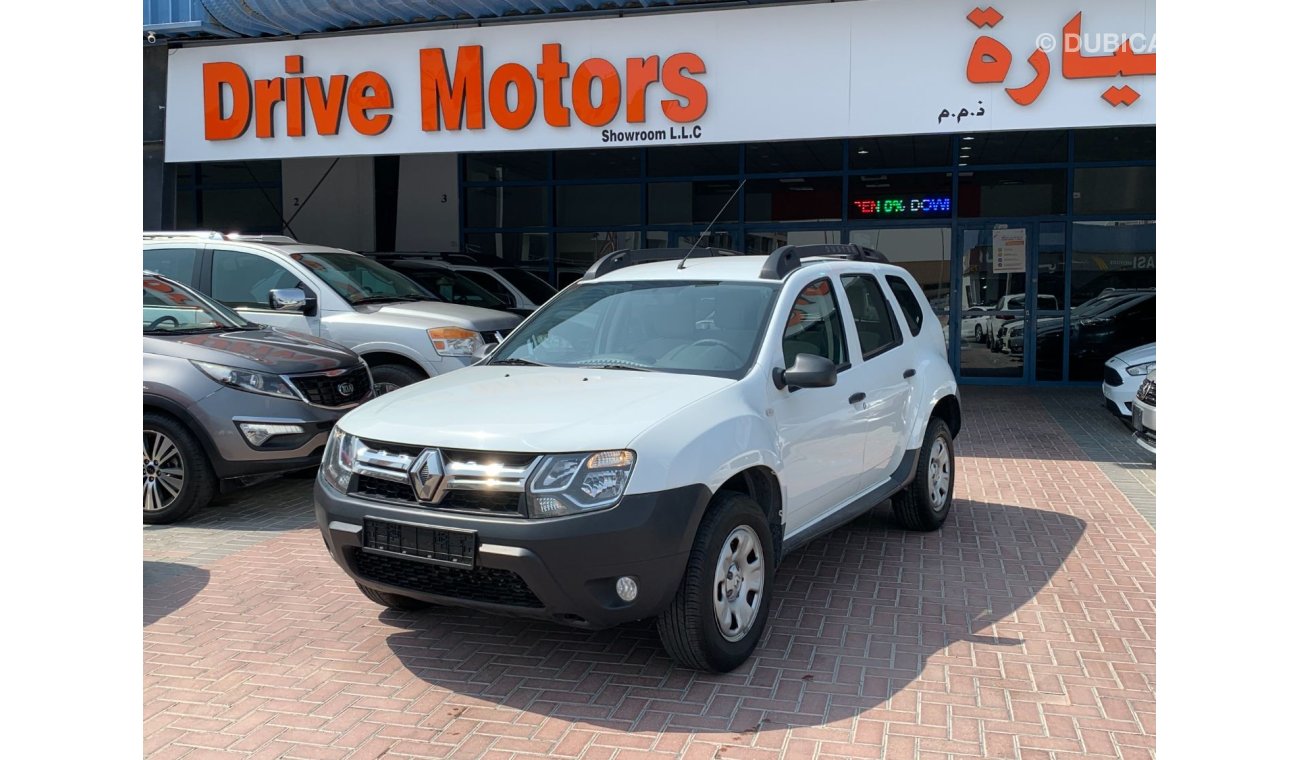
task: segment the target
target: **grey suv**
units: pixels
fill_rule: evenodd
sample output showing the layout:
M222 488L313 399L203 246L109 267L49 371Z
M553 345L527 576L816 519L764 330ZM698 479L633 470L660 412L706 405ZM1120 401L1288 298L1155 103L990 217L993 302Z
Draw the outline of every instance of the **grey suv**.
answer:
M373 397L370 373L357 354L332 342L254 324L175 281L147 271L143 275L144 396L143 433L143 522L164 523L178 521L208 502L216 492L274 474L317 466L333 423L348 410Z

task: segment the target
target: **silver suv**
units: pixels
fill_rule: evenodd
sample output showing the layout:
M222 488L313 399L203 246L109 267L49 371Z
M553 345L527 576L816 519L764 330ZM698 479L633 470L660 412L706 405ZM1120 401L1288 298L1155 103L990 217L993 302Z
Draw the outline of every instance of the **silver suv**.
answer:
M335 420L373 396L369 371L356 354L339 345L254 324L171 279L146 271L143 276L143 520L147 523L169 523L183 518L208 502L215 492L270 475L317 466Z
M354 350L370 367L378 394L473 364L488 344L498 343L521 319L510 313L441 302L417 283L371 259L346 250L302 243L288 237L223 235L215 232L157 232L144 234L144 267L177 280L232 308L251 321L332 340Z

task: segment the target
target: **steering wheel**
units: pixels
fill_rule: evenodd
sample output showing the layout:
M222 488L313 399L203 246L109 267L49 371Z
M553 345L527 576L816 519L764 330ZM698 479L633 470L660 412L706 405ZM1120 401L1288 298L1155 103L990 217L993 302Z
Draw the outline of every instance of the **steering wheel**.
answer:
M169 315L164 315L152 321L146 329L151 331L155 329L165 322L168 321L172 322L176 327L179 327L179 321L175 316Z
M706 338L695 341L685 348L703 347L708 346L716 346L722 348L737 358L741 364L745 361L746 357L742 356L733 348L725 342L721 340L712 338Z

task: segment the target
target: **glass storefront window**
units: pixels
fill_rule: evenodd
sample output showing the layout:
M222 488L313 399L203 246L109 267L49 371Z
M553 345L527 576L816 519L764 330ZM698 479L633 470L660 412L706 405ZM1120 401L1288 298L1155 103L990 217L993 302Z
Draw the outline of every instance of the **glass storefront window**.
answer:
M560 226L618 226L642 224L641 203L641 184L608 184L604 185L560 185L556 186L557 202L557 221Z
M894 264L908 270L917 281L933 309L941 316L941 321L946 325L949 306L952 231L950 227L911 227L850 230L849 242L879 250Z
M805 140L801 141L755 143L745 145L745 169L747 173L786 173L832 171L840 171L843 165L843 146L841 140L827 140L815 141Z
M598 149L557 151L555 169L557 179L597 179L630 178L639 176L641 172L641 150L636 148L624 149Z
M1074 214L1154 214L1156 198L1156 170L1154 166L1137 166L1133 167L1111 167L1079 168L1075 170L1074 189Z
M517 233L490 233L466 233L465 238L465 248L467 252L498 258L505 262L533 272L549 282L550 252L550 233L533 232Z
M1156 127L1126 127L1119 128L1079 129L1074 132L1074 160L1080 162L1109 161L1154 161L1156 157Z
M1068 133L1064 130L1038 130L1040 131L991 132L963 135L958 140L958 165L1026 164L1031 163L1064 163L1068 156Z
M963 172L959 173L958 200L958 215L964 217L1030 216L1065 213L1066 180L1065 169L1055 170L993 171Z
M893 173L883 174L858 175L850 177L846 216L847 220L881 220L937 218L951 218L953 212L951 178L951 173Z
M837 230L791 230L787 231L753 232L746 235L746 245L745 252L751 255L766 255L785 245L823 244L828 243L837 244L841 243L841 233ZM723 248L727 246L715 240L713 244Z
M550 154L546 151L532 151L528 152L507 152L468 154L464 156L463 179L468 182L531 181L548 179L549 175L549 166Z
M585 231L583 232L562 232L556 234L556 264L558 285L562 287L579 278L596 260L605 255L621 249L633 249L641 247L641 234L637 232L617 232Z
M465 187L466 217L467 227L522 227L545 226L548 222L548 206L549 186L509 186L505 187Z
M908 168L934 166L949 166L952 162L951 135L918 135L914 136L864 138L848 141L848 160L850 169Z
M647 149L647 174L652 177L732 175L739 174L740 147L736 144L653 147Z
M1072 231L1070 337L1069 373L1071 381L1100 381L1104 362L1116 353L1155 341L1155 221L1113 221L1109 222L1075 222Z
M739 181L698 181L694 182L673 182L653 183L648 186L648 224L685 224L700 223L707 224L717 216L719 222L736 222L739 217L739 201L731 198L737 187Z
M747 221L775 222L790 221L839 221L842 217L842 179L838 177L807 177L758 180L748 180L744 189L746 206L745 217Z

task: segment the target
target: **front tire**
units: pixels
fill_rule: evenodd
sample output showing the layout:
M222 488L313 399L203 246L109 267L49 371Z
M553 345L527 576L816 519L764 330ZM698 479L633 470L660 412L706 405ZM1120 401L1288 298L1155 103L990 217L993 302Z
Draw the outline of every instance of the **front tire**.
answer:
M911 530L932 531L942 526L951 508L955 481L955 461L952 437L945 422L937 417L930 419L920 453L921 458L912 482L892 498L892 508L896 519L905 527Z
M215 479L203 448L193 434L182 424L171 417L153 412L146 412L143 418L144 473L143 478L143 522L147 524L164 524L178 521L210 502L215 491Z
M401 611L417 611L430 607L430 603L404 596L380 591L357 582L358 589L370 600L389 609Z
M765 626L770 604L775 559L768 521L759 506L747 495L723 490L717 494L701 522L676 596L656 621L659 636L670 657L679 665L711 672L728 672L742 664L754 650Z
M985 344L985 338L984 331L981 325L976 324L974 328L974 342L978 344Z
M410 368L396 364L383 364L371 368L371 376L376 396L381 395L426 379L423 375Z

